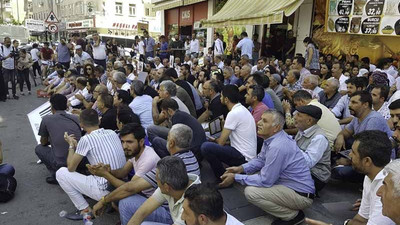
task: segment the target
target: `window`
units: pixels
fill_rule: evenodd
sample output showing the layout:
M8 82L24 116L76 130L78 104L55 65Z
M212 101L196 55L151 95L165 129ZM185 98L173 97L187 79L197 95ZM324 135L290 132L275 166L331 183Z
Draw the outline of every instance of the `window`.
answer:
M115 5L116 10L116 14L122 15L122 3L118 2L116 2Z
M145 10L145 16L150 16L150 10L151 9L147 8Z
M105 3L103 0L102 5L102 15L105 16L106 14L105 7L106 9L105 4Z
M129 4L129 15L131 16L135 16L136 12L136 5L134 4Z

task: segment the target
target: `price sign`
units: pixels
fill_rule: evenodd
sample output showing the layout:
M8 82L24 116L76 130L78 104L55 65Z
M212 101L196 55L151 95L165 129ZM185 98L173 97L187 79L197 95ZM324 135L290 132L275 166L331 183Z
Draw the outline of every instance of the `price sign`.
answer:
M365 8L365 12L367 16L375 16L382 15L383 10L384 6L384 0L370 0L367 4Z
M338 5L337 10L339 15L342 16L346 16L350 15L351 11L352 11L353 1L354 0L343 0L338 3Z
M381 18L379 17L368 17L370 18L366 18L362 23L362 29L361 29L363 34L377 34L379 30L380 24L380 22Z
M335 22L335 28L336 32L341 33L346 33L349 27L349 17L342 17L338 18Z

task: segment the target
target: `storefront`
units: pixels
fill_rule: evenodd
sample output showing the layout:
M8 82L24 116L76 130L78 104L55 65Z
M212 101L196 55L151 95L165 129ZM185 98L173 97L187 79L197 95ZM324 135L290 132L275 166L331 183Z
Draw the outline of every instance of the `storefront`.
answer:
M66 29L68 34L70 35L74 33L78 33L83 37L84 37L89 34L89 30L95 28L95 23L94 19L84 19L86 20L82 20L69 22L66 23Z
M177 0L173 1L169 0L156 0L151 3L155 4L155 8L153 10L159 11L161 10L164 14L164 32L167 37L171 38L175 35L178 34L182 40L186 38L190 39L192 34L195 33L201 42L201 46L205 46L205 40L207 36L207 29L202 28L200 21L208 18L208 0Z

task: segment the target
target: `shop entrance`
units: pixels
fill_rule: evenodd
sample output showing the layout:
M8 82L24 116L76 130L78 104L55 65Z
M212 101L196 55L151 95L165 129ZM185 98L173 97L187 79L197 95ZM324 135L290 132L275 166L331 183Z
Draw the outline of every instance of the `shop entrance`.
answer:
M185 40L187 38L191 39L192 31L192 27L194 26L181 26L180 29L181 40Z

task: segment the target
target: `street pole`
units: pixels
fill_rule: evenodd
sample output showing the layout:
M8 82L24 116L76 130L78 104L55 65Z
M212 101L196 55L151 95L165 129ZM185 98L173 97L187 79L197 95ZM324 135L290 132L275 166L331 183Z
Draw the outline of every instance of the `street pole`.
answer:
M17 20L18 24L20 20L19 13L19 0L17 0Z

